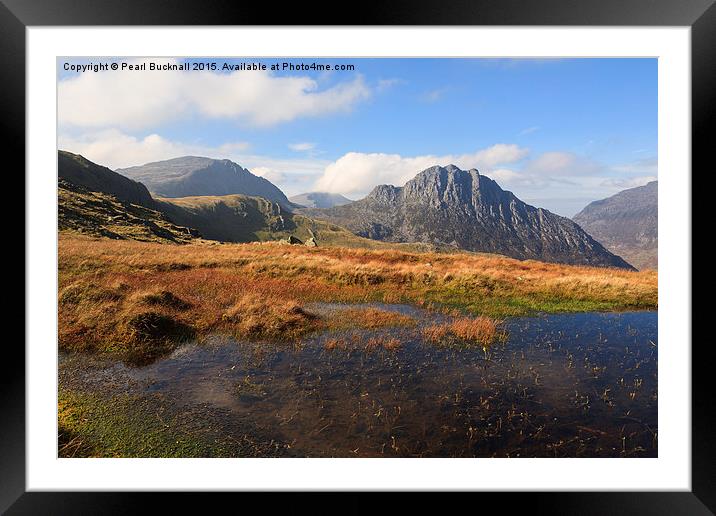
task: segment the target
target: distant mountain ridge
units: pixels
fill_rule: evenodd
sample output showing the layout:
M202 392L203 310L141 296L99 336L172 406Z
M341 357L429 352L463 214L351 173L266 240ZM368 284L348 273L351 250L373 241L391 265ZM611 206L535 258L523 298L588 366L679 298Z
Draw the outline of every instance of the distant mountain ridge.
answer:
M293 203L302 207L311 208L328 208L336 206L340 206L351 203L353 201L339 194L324 192L309 192L290 197L289 200Z
M248 170L229 160L192 156L185 156L167 160L149 163L139 166L117 169L117 173L144 184L150 191L158 196L170 198L198 196L217 196L237 194L260 197L279 203L288 208L291 204L283 192L265 178L254 175Z
M613 252L623 256L639 269L658 267L658 181L652 181L645 185L625 190L605 199L592 202L572 218L595 238Z
M466 250L501 254L520 259L530 259L571 264L633 268L626 261L610 252L572 221L543 209L526 204L475 169L464 171L453 165L445 167L434 166L419 173L402 187L379 185L365 198L343 206L324 209L306 209L300 211L312 217L326 220L345 227L358 235L389 242L424 242L437 245L447 245Z

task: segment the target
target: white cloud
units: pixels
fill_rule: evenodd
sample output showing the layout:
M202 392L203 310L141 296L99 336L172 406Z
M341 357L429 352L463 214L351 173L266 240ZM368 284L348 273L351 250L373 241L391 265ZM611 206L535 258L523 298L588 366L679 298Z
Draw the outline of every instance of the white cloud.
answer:
M524 129L521 131L520 131L519 135L525 135L533 133L539 130L541 128L538 126L533 126Z
M284 173L268 167L253 167L249 170L256 175L262 177L275 184L276 184L286 181L286 176Z
M447 86L446 88L441 88L428 91L423 94L421 98L424 102L433 103L438 101L443 98L443 97L448 90Z
M142 138L135 137L115 129L110 129L75 137L59 134L59 148L83 155L90 160L113 169L158 161L184 155L207 155L208 148L197 145L189 145L178 143L168 140L157 134L151 134ZM227 148L242 147L242 142L233 144L226 144ZM214 156L220 156L220 149L216 148Z
M299 152L308 151L312 150L316 147L315 143L305 142L301 143L293 143L288 145L289 149Z
M637 187L645 185L650 182L657 180L657 176L638 176L640 177L622 178L611 178L603 181L601 186L618 188L619 190Z
M420 171L435 165L443 165L454 164L463 169L476 168L480 170L492 169L500 165L519 162L527 156L528 150L513 144L498 144L471 154L453 155L428 155L412 157L404 157L398 154L370 153L371 154L352 152L348 153L326 167L322 175L315 184L316 190L347 194L365 194L378 184L390 184L401 186Z
M377 92L383 92L391 88L405 83L404 79L392 78L387 79L382 79L378 80L376 88Z
M217 119L236 119L255 126L270 126L300 118L350 111L357 103L369 97L371 93L362 76L358 75L352 79L321 90L317 81L306 76L275 76L265 71L237 71L229 73L169 71L110 71L95 73L86 73L58 82L58 114L60 125L90 128L114 127L124 129L142 129L173 120L195 116ZM135 59L133 63L151 62L177 63L171 59Z
M655 157L642 159L631 163L622 164L611 167L617 172L629 174L635 174L656 175L658 168L658 159Z
M599 174L603 166L591 160L569 152L545 152L531 161L525 168L526 172L532 175L552 176L578 176Z

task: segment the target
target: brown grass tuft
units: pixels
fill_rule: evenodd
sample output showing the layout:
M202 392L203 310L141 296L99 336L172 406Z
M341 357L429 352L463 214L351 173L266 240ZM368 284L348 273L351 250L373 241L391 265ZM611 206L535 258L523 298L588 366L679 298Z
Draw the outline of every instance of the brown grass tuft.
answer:
M459 339L470 344L477 344L484 347L488 346L501 336L498 332L499 321L483 316L479 316L474 318L468 317L462 317L455 319L451 322L429 326L422 329L422 336L428 341L435 344L446 344L452 339Z
M269 299L253 294L247 294L242 297L222 315L222 322L224 326L230 328L237 337L252 338L274 338L293 339L316 330L321 326L321 322L317 315L305 311L296 301L287 301L277 298Z
M177 343L190 339L195 335L194 329L188 325L168 315L152 311L147 311L129 315L122 323L121 335L125 358L129 361L138 364L147 363L156 358L170 352L175 348Z
M497 324L496 320L481 316L473 318L465 317L453 321L450 325L450 331L457 337L465 341L475 342L484 346L490 344L496 336Z
M438 343L444 340L447 336L449 332L449 326L446 324L436 324L423 328L421 332L424 338L429 341L433 343Z

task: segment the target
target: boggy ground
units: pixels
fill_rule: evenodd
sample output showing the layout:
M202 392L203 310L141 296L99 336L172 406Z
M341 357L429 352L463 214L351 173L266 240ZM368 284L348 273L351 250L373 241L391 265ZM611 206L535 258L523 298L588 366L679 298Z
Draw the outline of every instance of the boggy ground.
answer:
M452 328L469 336L471 331L493 331L495 324L485 319L538 313L657 309L657 273L562 265L470 253L413 253L396 250L372 250L281 245L276 243L232 244L195 243L182 246L81 237L59 234L59 345L61 350L111 353L142 364L172 351L179 342L219 333L242 339L270 339L291 342L303 336L333 327L410 323L388 320L379 311L358 314L344 313L340 319L320 317L304 308L308 302L368 302L405 303L442 311L456 309L483 319L456 321ZM439 336L445 329L434 328ZM482 332L473 338L484 339Z

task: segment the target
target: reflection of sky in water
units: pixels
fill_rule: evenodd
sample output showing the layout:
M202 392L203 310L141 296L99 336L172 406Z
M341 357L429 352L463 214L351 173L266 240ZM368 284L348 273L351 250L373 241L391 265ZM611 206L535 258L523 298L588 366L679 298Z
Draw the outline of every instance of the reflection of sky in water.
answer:
M138 370L114 366L114 374L129 374L149 392L165 393L181 400L175 410L205 404L223 409L228 417L249 422L276 441L290 445L289 455L307 456L656 456L657 408L657 312L613 314L575 314L513 319L504 324L510 335L506 343L494 345L487 355L482 349L441 348L421 341L419 327L371 331L347 330L344 336L360 335L364 340L377 334L399 337L404 343L399 351L364 351L363 347L327 350L324 346L327 335L305 340L301 346L239 343L216 338L205 344L183 346L170 357ZM427 314L411 307L395 308L419 316ZM433 323L436 317L429 313L423 322Z

